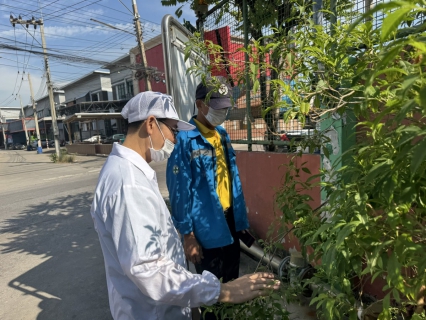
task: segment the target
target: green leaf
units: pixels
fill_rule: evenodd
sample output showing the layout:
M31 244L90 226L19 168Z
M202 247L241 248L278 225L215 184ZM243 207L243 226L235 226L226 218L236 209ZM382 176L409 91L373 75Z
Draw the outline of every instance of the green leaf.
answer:
M383 310L380 314L378 318L378 320L387 320L392 319L390 312L387 308L386 310Z
M314 107L316 108L320 108L321 106L320 98L316 95L314 101Z
M290 68L291 66L292 68L294 61L294 57L293 53L288 53L286 57L287 62Z
M382 70L377 71L375 75L375 77L380 76L378 75L385 74L391 72L391 73L394 72L400 73L406 75L407 75L407 71L406 71L402 69L393 67L394 68L389 68Z
M407 6L402 7L398 9L394 12L387 15L385 19L383 21L381 33L381 41L386 41L389 37L398 27L402 21L403 21L409 11L410 12L413 8L413 6L405 5Z
M376 88L375 88L372 86L368 86L365 90L366 95L369 96L375 96L377 92Z
M253 92L256 93L258 91L260 84L258 79L256 79L256 81L254 83L253 88Z
M360 224L360 221L353 221L349 223L348 223L342 230L337 233L336 247L339 247L344 241L348 235L352 233L356 227Z
M399 110L400 111L396 114L395 119L398 123L402 121L407 115L407 113L411 112L411 111L416 105L414 100L410 100L405 103L405 105Z
M311 174L310 170L306 167L302 167L302 171L304 171L306 173Z
M404 80L402 84L403 94L405 95L407 90L409 90L413 85L416 81L417 80L419 79L419 75L415 74L409 74Z
M329 159L330 157L329 148L328 150L327 146L324 146L322 149L324 156Z
M419 91L420 104L424 107L426 106L426 86L422 86Z
M414 41L410 41L409 44L415 47L424 52L426 52L426 44L422 42Z
M261 111L261 115L263 119L264 119L268 112L270 112L272 109L272 107L269 107Z
M306 116L309 112L310 107L309 103L305 102L303 102L302 104L301 102L300 109L301 113L305 114Z
M368 173L365 179L367 183L370 183L374 181L375 177L389 171L390 166L388 162L383 162L373 166Z
M250 69L253 75L254 73L256 76L256 65L254 63L250 63Z
M426 140L424 136L423 139L415 146L411 163L411 171L412 175L414 175L425 160L426 158Z
M386 54L382 57L379 58L381 58L378 64L377 70L378 69L380 69L388 65L388 63L394 59L399 54L401 50L401 46L396 46L388 50L385 50Z

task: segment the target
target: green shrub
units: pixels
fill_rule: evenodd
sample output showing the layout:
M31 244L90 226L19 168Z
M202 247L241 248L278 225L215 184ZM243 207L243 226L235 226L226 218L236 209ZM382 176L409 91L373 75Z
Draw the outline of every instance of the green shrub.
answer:
M75 161L75 155L69 155L65 149L61 149L59 157L58 156L56 153L52 153L50 156L51 161L54 163L74 163Z

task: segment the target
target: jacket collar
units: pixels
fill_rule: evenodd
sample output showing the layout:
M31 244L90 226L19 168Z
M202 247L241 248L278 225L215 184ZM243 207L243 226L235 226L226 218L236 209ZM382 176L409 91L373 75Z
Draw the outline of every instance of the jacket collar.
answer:
M190 119L189 123L195 126L195 129L188 131L188 137L190 138L194 138L198 136L202 136L201 133L198 128L194 120L195 117L196 119L196 116L195 116ZM219 132L219 134L223 135L225 133L223 128L219 126L218 126L214 129Z
M153 170L142 156L133 150L117 143L114 143L110 155L114 155L122 158L130 162L145 174L145 175L148 179L153 180L155 176L155 171Z
M195 116L190 119L189 123L195 126L195 129L194 129L190 131L188 131L188 137L193 138L194 138L201 135L201 134L195 123L194 118L196 118L196 116Z

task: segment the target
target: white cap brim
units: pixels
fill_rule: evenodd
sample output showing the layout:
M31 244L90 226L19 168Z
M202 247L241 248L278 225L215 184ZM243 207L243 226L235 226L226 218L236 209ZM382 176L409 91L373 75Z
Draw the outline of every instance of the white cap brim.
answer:
M189 123L179 119L172 119L178 121L177 125L177 129L180 131L191 131L195 129L196 127L193 125Z

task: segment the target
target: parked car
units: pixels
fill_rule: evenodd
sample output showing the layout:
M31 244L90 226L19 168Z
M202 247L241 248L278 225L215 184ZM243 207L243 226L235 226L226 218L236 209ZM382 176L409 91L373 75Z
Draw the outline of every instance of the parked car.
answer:
M84 139L83 142L88 142L93 143L100 142L106 138L104 135L95 135L87 139Z
M13 144L11 149L16 150L23 150L27 147L23 144L19 143L15 143Z
M124 141L124 140L126 137L126 135L122 134L115 134L111 136L110 136L103 140L103 143L107 144L111 144L115 142L117 142Z

